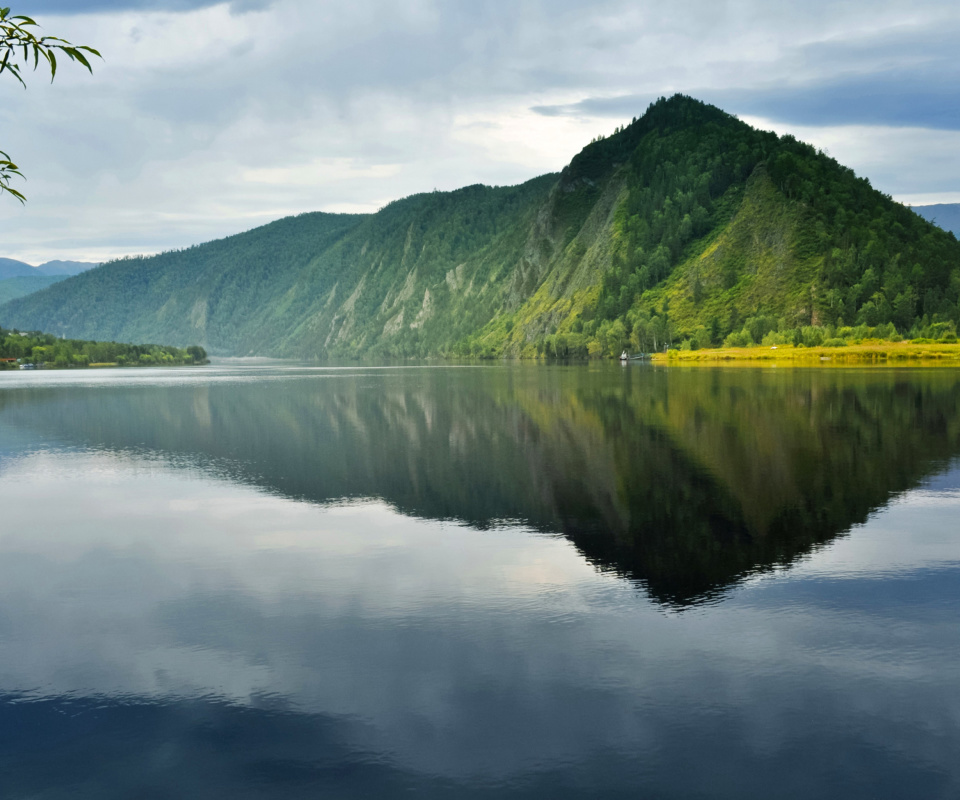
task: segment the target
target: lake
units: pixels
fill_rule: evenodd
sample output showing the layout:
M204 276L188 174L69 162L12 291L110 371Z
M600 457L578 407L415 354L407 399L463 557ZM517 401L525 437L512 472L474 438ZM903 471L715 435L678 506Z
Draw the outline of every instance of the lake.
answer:
M960 373L951 369L664 369L641 365L538 366L523 365L326 368L274 363L227 364L202 368L0 373L0 779L3 797L43 798L319 797L522 798L956 798L960 787Z

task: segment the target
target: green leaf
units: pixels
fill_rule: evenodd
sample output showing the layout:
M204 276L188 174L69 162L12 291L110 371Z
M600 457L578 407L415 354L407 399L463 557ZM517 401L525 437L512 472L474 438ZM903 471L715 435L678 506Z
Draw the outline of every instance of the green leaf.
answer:
M20 83L26 90L26 85L20 74L19 65L11 64L8 69Z
M74 58L87 68L92 74L92 68L85 56L81 53L75 49L71 49L71 54L73 58Z
M12 195L22 203L20 204L25 204L26 200L25 196L17 190L7 186L0 184L0 192L6 192Z

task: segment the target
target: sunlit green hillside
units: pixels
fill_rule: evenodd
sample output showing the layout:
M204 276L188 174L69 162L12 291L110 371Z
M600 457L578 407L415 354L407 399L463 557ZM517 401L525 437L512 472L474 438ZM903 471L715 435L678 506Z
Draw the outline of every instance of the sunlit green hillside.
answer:
M625 349L649 352L670 345L750 344L773 334L785 342L832 338L838 329L853 326L876 329L886 336L953 336L960 313L960 246L953 235L930 224L824 154L792 138L759 131L716 108L680 95L654 103L641 118L586 147L559 175L546 175L516 187L471 186L454 192L422 194L398 201L371 215L306 214L183 251L116 262L0 307L0 323L82 337L200 343L216 354L314 356L611 356Z

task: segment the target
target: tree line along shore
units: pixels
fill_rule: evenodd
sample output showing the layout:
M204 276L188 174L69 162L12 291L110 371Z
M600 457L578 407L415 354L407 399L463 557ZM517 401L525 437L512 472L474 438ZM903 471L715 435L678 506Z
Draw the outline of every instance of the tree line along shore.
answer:
M134 344L66 339L35 331L25 332L0 328L0 369L38 368L57 369L96 367L173 366L199 365L209 363L205 349L196 345L183 348L151 344Z

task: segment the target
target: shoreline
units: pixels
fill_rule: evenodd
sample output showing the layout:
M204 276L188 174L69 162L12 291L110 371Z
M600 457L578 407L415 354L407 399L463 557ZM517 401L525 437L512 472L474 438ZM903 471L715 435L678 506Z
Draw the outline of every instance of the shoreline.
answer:
M836 347L798 347L791 345L781 345L776 347L716 348L694 350L672 350L651 355L651 362L660 365L775 365L781 363L796 366L858 365L899 366L914 364L920 366L960 366L960 343L922 343L877 341Z

